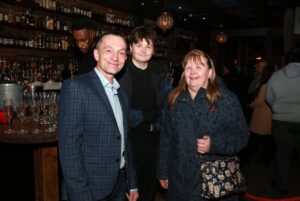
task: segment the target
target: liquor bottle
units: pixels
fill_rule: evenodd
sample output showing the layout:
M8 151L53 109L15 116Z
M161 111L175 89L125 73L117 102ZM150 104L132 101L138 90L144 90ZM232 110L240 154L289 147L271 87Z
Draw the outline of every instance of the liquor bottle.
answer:
M14 23L14 16L11 10L9 10L8 17L8 23Z
M31 26L35 26L35 18L32 12L31 12L29 16L29 25Z
M28 25L30 24L30 14L28 10L26 10L25 17L25 24Z
M4 21L4 15L0 9L0 22Z
M8 18L8 13L4 13L3 15L5 16L3 16L4 22L8 22L9 20L8 21L9 16Z
M25 11L23 11L21 17L21 24L24 25L26 24L26 15Z

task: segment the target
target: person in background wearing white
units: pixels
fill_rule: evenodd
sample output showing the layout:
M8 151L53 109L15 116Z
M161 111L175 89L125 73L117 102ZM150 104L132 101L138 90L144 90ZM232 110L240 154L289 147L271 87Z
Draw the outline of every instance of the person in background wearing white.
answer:
M266 94L266 100L271 107L272 111L272 132L274 136L276 151L275 155L276 167L276 180L271 183L272 187L280 193L284 194L288 193L289 186L290 169L294 160L292 158L295 149L297 152L298 158L300 161L300 49L292 49L286 58L287 65L275 72L267 83ZM293 177L300 178L300 172L296 171L298 175L293 175Z

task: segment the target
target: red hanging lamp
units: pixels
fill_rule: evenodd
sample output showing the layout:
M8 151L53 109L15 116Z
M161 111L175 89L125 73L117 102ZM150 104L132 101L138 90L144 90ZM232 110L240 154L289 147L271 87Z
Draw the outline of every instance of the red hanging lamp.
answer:
M228 37L226 33L222 31L216 36L216 41L220 44L222 45L223 44L227 42Z
M165 1L165 7L164 9L165 11L158 17L156 22L158 27L164 31L165 31L172 28L174 24L174 21L170 13L166 12L166 4L166 0Z

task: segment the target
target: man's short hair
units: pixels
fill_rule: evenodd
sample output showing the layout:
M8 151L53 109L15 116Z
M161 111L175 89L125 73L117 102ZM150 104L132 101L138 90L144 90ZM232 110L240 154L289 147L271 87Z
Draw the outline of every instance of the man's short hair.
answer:
M127 48L127 44L124 36L123 35L116 32L107 32L103 34L102 34L100 38L98 40L95 47L97 50L103 41L103 38L108 35L121 37L121 38L125 39L124 40Z
M72 24L72 30L76 30L87 29L96 30L96 25L92 20L86 19L81 19L74 21Z

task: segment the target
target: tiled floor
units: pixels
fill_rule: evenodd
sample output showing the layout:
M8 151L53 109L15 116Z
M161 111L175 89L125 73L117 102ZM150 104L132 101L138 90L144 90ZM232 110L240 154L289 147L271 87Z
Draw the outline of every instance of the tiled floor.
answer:
M34 201L33 160L32 145L16 145L0 144L0 201L16 201L23 200ZM270 183L273 178L274 172L274 166L273 162L267 165L257 163L255 157L243 167L244 175L248 185L247 193L255 196L274 199L285 197L291 197L300 196L300 163L299 161L293 165L292 172L290 179L290 187L288 195L281 195L277 193L270 187ZM165 201L158 192L156 201ZM294 161L297 161L296 156ZM249 199L244 199L248 201Z

